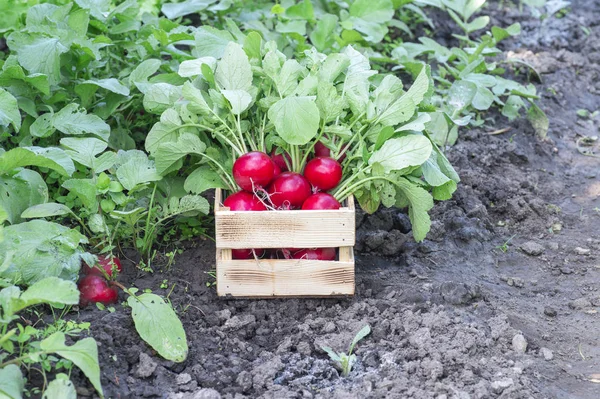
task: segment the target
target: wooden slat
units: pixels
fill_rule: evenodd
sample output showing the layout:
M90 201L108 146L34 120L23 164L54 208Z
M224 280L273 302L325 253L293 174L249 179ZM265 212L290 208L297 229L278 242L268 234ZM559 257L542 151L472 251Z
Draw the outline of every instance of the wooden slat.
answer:
M252 248L307 248L353 246L355 242L355 212L347 208L342 208L338 210L310 211L303 210L254 212L226 211L219 210L215 212L216 238L217 248L231 248L235 249Z
M337 296L354 295L354 262L298 260L268 260L217 260L217 292L219 296L250 297L268 297Z

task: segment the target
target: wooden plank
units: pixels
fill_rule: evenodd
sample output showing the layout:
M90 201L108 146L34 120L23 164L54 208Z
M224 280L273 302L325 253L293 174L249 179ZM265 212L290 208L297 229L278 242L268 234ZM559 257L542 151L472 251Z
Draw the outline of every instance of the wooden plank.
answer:
M235 249L252 248L305 248L353 246L355 242L355 212L347 208L342 208L338 210L319 210L313 211L299 210L264 212L223 211L219 210L215 212L216 238L217 248L231 248Z
M218 296L250 297L329 296L354 295L354 262L299 260L276 260L266 259L264 260L217 260L217 292Z

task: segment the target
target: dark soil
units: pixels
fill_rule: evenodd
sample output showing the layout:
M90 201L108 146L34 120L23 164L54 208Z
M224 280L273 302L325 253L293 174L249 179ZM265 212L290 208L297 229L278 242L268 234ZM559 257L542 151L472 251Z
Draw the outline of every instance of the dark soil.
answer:
M80 320L92 322L92 334L100 345L102 381L107 397L116 398L584 398L600 398L600 349L598 345L600 294L600 159L584 155L577 149L584 137L598 136L600 120L577 117L577 109L600 110L600 0L581 0L572 2L572 11L563 17L540 20L515 8L488 7L495 23L505 26L518 20L524 28L521 37L503 45L505 52L533 64L542 75L540 104L551 120L548 138L541 141L525 119L511 123L500 117L481 130L461 131L459 142L447 152L463 180L452 201L437 204L432 214L433 226L427 240L417 245L412 239L404 212L385 209L371 216L359 215L356 272L357 294L348 299L229 300L217 298L209 271L214 268L214 247L210 240L198 240L179 257L167 272L148 275L130 271L123 280L166 295L175 286L169 297L183 320L190 346L189 358L181 365L162 360L136 336L128 310L119 307L115 313L81 310ZM358 361L350 376L343 379L321 348L322 344L341 351L347 348L355 333L368 322L374 331L357 346ZM74 371L80 397L94 394L84 378ZM502 134L488 133L506 127L513 129ZM167 278L169 289L158 287ZM582 27L591 29L589 37Z

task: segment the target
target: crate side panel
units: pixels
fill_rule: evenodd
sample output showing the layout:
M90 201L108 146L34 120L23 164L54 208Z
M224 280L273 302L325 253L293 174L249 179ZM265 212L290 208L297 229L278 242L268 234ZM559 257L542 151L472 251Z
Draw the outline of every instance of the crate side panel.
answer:
M219 260L217 264L217 292L219 296L257 297L318 296L354 295L354 262L349 262L298 260Z
M304 248L353 246L355 242L355 212L347 209L342 209L334 211L294 211L272 212L243 212L221 211L216 212L216 244L218 248L231 248L235 249L252 248Z

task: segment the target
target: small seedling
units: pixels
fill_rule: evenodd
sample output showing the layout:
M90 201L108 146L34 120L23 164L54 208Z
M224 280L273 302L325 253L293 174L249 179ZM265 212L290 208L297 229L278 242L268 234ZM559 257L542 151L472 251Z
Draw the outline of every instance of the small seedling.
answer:
M342 352L337 353L328 347L322 346L322 349L329 355L330 359L337 363L337 366L341 369L343 377L347 377L351 371L354 364L355 364L357 357L352 353L356 344L370 333L371 329L369 325L365 325L356 335L353 340L350 346L347 354Z
M495 247L498 249L505 253L508 251L509 245L508 245L513 239L516 235L516 234L512 236L501 245Z

